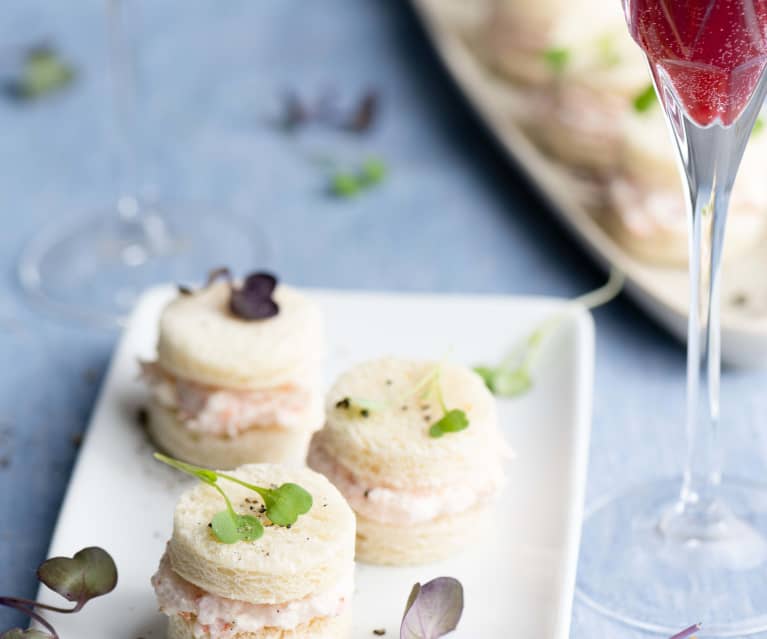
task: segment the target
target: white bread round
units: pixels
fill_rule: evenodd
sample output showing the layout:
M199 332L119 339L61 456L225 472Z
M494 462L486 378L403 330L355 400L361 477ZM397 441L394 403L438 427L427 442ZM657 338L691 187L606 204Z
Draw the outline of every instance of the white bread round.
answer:
M232 639L348 639L351 629L351 612L349 611L336 617L322 617L288 630L274 627L268 627L258 632L245 632L232 634ZM188 620L176 615L169 619L167 639L197 639L194 633L194 619ZM209 634L205 639L218 639Z
M176 413L151 399L148 405L148 432L158 448L176 458L193 464L222 469L230 469L249 463L268 462L304 466L312 433L322 426L322 413L318 414L306 428L258 427L243 432L235 437L229 437L193 431L186 427L177 417Z
M488 464L500 463L499 450L501 438L497 425L496 403L481 378L467 367L449 363L442 364L441 387L448 409L464 409L470 424L465 430L435 438L429 436L429 427L442 416L436 398L422 400L420 394L413 394L415 385L438 365L434 362L386 358L361 363L339 377L327 396L325 427L315 437L327 455L354 474L356 478L371 485L410 490L444 485L446 481L455 482L478 473L485 474ZM371 411L367 419L352 411L336 408L336 403L346 397L361 398L387 404L387 408Z
M229 310L230 288L225 282L219 282L190 295L180 295L166 306L160 318L158 345L158 362L165 370L179 377L205 385L242 389L256 389L273 387L312 375L319 367L324 348L323 325L321 311L315 303L295 289L282 285L278 286L273 296L280 309L276 316L268 319L249 321L237 318Z
M364 563L384 565L417 565L447 559L461 552L468 546L476 542L488 525L491 507L488 501L465 511L446 516L427 522L404 526L385 524L357 515L357 531L356 560Z
M290 468L274 464L245 465L230 474L255 485L268 487L290 482L300 485L313 496L313 507L290 528L268 525L261 538L253 542L221 543L211 533L209 523L215 514L223 510L225 505L220 495L210 486L199 484L182 495L175 509L173 534L168 545L168 556L173 570L181 577L209 593L226 598L258 604L275 604L299 599L334 588L352 570L355 539L355 518L353 512L335 487L324 477L306 468ZM254 492L228 481L220 481L237 512L249 512L250 506L244 499L260 499Z

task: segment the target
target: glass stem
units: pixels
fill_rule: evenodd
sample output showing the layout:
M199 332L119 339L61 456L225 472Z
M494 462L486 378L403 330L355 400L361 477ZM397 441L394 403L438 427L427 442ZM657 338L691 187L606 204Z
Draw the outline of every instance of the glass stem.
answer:
M718 487L721 481L721 451L717 441L719 432L721 347L720 304L721 261L730 196L742 157L765 96L764 81L736 122L727 128L718 124L702 127L691 121L677 101L672 88L665 78L656 76L656 85L666 107L666 116L677 146L688 195L690 293L687 363L687 416L686 421L687 451L680 500L675 510L677 514L666 522L668 530L689 538L715 537L725 533L723 527L728 511L718 498Z
M117 212L127 222L139 216L139 162L137 144L138 127L137 118L137 74L134 37L135 33L124 0L107 0L107 7L110 72L114 105L114 116L116 135L116 154L118 185Z

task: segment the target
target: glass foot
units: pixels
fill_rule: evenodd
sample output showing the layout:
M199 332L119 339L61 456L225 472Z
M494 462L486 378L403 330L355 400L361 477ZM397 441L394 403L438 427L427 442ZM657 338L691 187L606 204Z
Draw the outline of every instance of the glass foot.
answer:
M578 574L578 595L587 605L616 620L641 629L670 635L697 622L704 624L698 637L737 637L767 630L767 485L726 477L721 487L721 500L705 513L707 523L702 529L682 515L676 503L681 485L680 478L657 481L600 501L587 511L584 523Z
M103 210L89 216L47 227L28 244L21 257L18 270L22 287L38 302L55 316L93 325L114 326L122 322L142 292L153 285L176 282L190 284L203 281L208 271L216 266L229 266L237 275L268 266L270 254L267 242L261 234L218 213L192 206L163 205L157 213L147 207L138 218L122 218L113 210Z

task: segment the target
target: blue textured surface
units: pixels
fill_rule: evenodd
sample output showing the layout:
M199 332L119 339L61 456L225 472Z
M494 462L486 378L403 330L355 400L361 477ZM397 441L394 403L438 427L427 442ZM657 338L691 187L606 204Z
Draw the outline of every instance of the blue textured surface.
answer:
M573 244L525 182L506 163L441 70L405 2L390 0L240 0L185 2L145 3L142 55L150 175L164 197L225 203L247 224L264 229L275 247L274 268L287 280L303 285L349 288L511 293L572 296L596 286L603 278ZM0 72L5 72L18 48L48 36L82 71L74 90L36 105L23 106L0 99L0 188L3 226L0 243L0 592L31 596L35 589L34 568L43 558L76 452L73 440L84 428L116 336L61 325L27 307L14 280L14 266L23 242L47 222L110 202L113 192L103 1L4 0L0 13ZM683 350L624 298L596 314L598 337L593 439L588 492L589 500L617 486L677 471L682 441ZM289 138L268 124L281 90L294 87L312 95L330 84L347 98L373 85L384 95L384 114L376 130L364 139L317 130ZM767 406L764 374L729 371L722 382L729 462L757 479L766 479L767 430L760 428ZM324 195L325 175L307 156L320 153L350 162L370 152L386 158L392 174L380 188L353 201L336 201ZM571 635L576 639L644 636L613 624L576 604ZM20 620L1 610L0 629Z

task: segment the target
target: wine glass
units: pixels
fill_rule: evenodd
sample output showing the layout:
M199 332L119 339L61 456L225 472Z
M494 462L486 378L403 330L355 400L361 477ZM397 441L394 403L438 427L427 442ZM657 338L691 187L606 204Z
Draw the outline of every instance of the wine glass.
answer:
M604 499L589 509L584 525L579 580L579 597L608 616L639 628L670 634L694 622L703 621L702 636L735 637L767 630L767 597L762 596L767 570L767 487L757 483L722 475L719 442L720 330L720 262L730 194L744 150L767 92L767 0L623 0L630 33L646 53L656 90L677 150L688 206L690 293L687 357L686 465L681 480L662 480Z
M91 214L67 219L47 226L24 248L18 267L19 278L24 289L51 312L92 324L109 326L121 321L142 291L158 282L191 282L202 279L207 270L224 264L241 273L264 264L268 257L268 246L263 236L249 227L243 228L224 216L224 206L211 211L210 207L149 202L139 196L141 158L138 153L137 80L135 58L138 11L135 0L128 7L125 0L107 0L110 70L113 87L114 111L117 134L118 196L113 204Z

